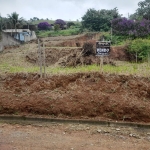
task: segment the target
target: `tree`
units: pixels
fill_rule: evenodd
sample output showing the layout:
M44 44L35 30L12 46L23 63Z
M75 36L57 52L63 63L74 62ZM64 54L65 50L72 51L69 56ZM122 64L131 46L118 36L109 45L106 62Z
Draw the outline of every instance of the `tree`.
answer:
M146 0L144 1L140 1L138 4L139 7L136 11L137 15L142 18L145 19L150 20L150 0Z
M9 22L11 22L13 27L16 28L16 26L20 25L18 24L22 25L24 21L25 20L21 17L22 18L19 18L19 14L18 14L15 12L11 13L9 16L9 14L7 15L9 20Z
M148 37L150 33L150 20L142 19L144 20L136 21L125 18L117 18L112 20L112 24L113 34L118 35L125 36L129 36L135 38L141 38Z
M1 16L0 14L0 31L2 31L4 27L4 22L2 17Z
M40 19L37 17L33 17L34 22L35 21Z
M113 19L111 23L112 23L113 34L125 36L127 36L131 33L130 32L134 31L134 21L132 20L130 20L126 18L115 18L117 19Z
M13 23L9 22L8 18L1 17L1 14L0 17L0 31L4 30L5 29L12 28L12 24Z
M136 62L139 60L144 60L142 61L146 60L150 52L150 41L147 39L136 39L132 41L131 40L130 46L129 44L128 51L132 54L134 54L136 58Z
M38 24L38 28L41 30L46 30L51 28L51 25L47 22L41 22Z
M92 31L108 31L110 29L111 25L111 20L115 18L121 17L121 15L119 15L118 10L119 9L115 8L111 10L104 10L106 9L98 10L98 11L94 9L88 9L86 13L82 18L82 24L83 28L86 28Z
M57 23L60 27L60 29L64 29L66 24L66 22L65 21L61 19L57 19L54 24L56 25Z

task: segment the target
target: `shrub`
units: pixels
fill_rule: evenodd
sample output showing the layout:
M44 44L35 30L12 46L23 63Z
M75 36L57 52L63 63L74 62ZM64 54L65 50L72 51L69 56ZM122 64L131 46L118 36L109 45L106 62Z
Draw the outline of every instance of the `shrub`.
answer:
M75 23L73 22L68 22L67 25L68 28L72 27L70 26L75 26Z
M41 22L38 24L38 28L41 30L46 30L51 28L51 25L47 22Z
M93 45L94 44L90 42L86 42L85 44L84 42L82 49L83 49L82 53L84 57L85 56L94 55L95 53Z
M59 31L60 29L60 25L59 24L55 24L54 27L54 31Z
M57 23L59 25L61 29L64 29L66 24L66 22L61 19L57 19L54 24L56 25Z
M134 40L129 43L128 50L131 54L135 54L133 55L138 57L137 58L138 60L142 60L143 61L147 59L148 55L150 52L150 40L146 39L136 39Z

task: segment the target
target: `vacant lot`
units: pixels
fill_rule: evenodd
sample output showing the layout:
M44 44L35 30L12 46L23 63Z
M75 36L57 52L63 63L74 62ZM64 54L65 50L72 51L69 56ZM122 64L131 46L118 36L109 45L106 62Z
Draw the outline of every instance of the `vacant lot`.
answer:
M38 116L42 117L73 119L108 120L110 121L135 122L146 124L150 124L150 67L148 63L140 64L133 64L125 62L116 61L117 60L125 60L129 58L120 47L112 50L111 58L115 59L115 63L110 63L103 68L104 73L100 73L97 63L98 58L91 56L84 58L87 62L92 62L92 64L87 66L80 63L77 65L67 65L73 60L78 61L77 57L81 50L81 47L77 47L78 43L82 47L83 42L87 40L84 36L76 36L72 40L70 36L68 39L58 38L49 38L45 39L46 51L46 56L47 65L46 70L47 74L46 78L40 78L38 73L40 68L37 65L37 45L35 42L26 44L18 48L7 49L2 53L0 55L0 115L19 115L27 116L31 115L34 117ZM53 149L92 149L94 150L99 149L106 150L110 149L125 150L129 149L142 150L149 150L149 130L145 133L141 132L130 131L124 128L122 133L120 129L104 129L101 127L97 127L66 125L53 125L49 127L45 126L25 126L0 124L0 149L4 150L21 149L34 149L38 150ZM59 65L65 63L66 66Z
M2 79L0 81L1 88L0 93L0 114L29 114L52 115L56 117L86 118L102 118L126 121L150 122L150 82L149 78L138 77L134 76L116 75L112 75L96 73L76 73L78 74L60 75L55 75L48 77L44 79L39 78L38 74L21 74L9 75Z

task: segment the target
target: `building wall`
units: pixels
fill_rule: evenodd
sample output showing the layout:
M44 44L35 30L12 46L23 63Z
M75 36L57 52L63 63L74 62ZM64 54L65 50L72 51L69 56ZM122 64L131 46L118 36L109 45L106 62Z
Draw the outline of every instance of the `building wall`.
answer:
M4 51L3 50L5 46L8 47L14 45L15 46L16 45L20 45L20 42L9 35L5 33L2 33L2 39L0 43L0 51Z
M36 35L34 31L30 31L32 32L21 32L17 34L18 35L13 37L18 40L20 39L20 41L25 42L26 42L37 39ZM19 39L19 37L20 37L20 38Z
M16 45L20 45L20 42L9 35L5 33L2 33L2 42L3 46L7 46Z
M3 45L1 40L0 45L0 52L3 51Z
M33 40L37 39L35 32L36 31L31 31L31 35L30 40Z

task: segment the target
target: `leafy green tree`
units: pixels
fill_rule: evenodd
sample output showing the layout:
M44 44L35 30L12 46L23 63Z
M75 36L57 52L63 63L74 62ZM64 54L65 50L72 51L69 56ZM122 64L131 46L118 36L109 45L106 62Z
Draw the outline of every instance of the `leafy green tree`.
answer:
M5 29L11 28L11 24L8 19L8 18L1 17L1 14L0 16L0 31L1 31Z
M4 24L3 19L0 14L0 31L2 31L4 27Z
M21 17L22 18L19 18L19 14L18 14L15 12L14 12L9 15L8 13L8 18L9 20L12 24L13 28L15 28L19 25L22 25L24 21L25 20Z
M111 10L100 9L102 10L88 9L86 13L82 18L82 24L83 28L86 28L90 30L91 31L109 31L109 30L111 26L111 20L115 18L121 17L121 15L119 15L118 10L119 9L115 8Z
M37 17L33 17L34 22L35 21L40 19Z
M150 20L150 0L146 0L144 1L140 1L138 4L139 8L136 10L136 14L139 15L137 16L143 19L145 19Z

